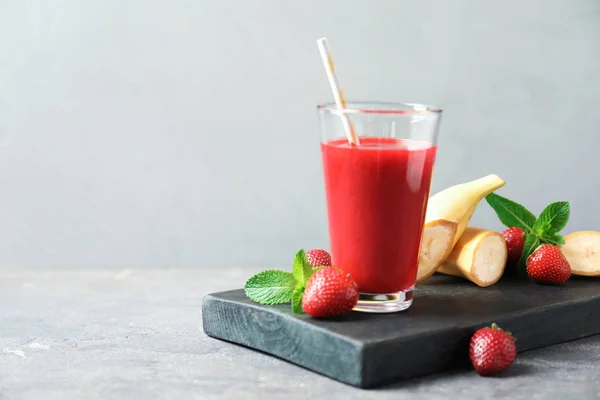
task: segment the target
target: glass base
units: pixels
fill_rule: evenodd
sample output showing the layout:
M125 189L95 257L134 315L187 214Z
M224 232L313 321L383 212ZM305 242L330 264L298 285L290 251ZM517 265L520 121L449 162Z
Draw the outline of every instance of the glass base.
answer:
M353 309L354 311L376 313L391 313L406 310L411 306L413 299L414 287L402 291L393 293L383 294L359 293L359 299L357 304Z

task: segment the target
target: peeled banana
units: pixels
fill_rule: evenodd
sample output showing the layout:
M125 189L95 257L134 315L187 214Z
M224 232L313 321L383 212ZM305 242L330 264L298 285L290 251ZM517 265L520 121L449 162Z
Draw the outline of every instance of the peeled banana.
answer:
M475 180L450 187L430 197L428 203L424 228L422 235L417 280L417 284L432 276L448 257L457 242L462 235L476 208L483 198L505 184L504 180L497 175L492 174Z

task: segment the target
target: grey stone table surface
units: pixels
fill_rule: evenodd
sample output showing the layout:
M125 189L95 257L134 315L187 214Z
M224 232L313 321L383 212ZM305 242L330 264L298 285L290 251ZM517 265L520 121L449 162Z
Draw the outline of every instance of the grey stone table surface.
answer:
M363 390L348 386L264 354L207 337L201 329L201 299L207 293L240 287L246 278L259 269L224 268L204 270L68 270L38 271L0 270L0 399L247 399L416 399L472 398L477 399L600 399L600 335L519 354L515 364L498 378L484 378L469 370L449 372L378 389Z

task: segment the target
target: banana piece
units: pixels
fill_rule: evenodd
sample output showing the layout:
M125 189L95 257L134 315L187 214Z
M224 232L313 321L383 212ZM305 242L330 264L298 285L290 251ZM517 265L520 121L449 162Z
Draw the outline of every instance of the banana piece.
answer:
M416 282L419 283L427 279L436 271L439 266L450 254L454 245L454 239L456 236L458 228L458 224L454 222L445 220L436 220L425 224L422 235L419 259L419 265L417 273L417 278Z
M429 199L426 215L426 222L443 219L458 223L457 236L454 241L454 245L461 236L480 201L486 196L506 184L498 175L491 174L473 181L452 186L436 194Z
M600 232L590 231L578 231L570 234L564 237L565 244L560 246L560 249L566 258L570 266L573 275L589 276L600 277Z
M506 266L508 253L505 240L500 233L490 230L468 226L460 238L447 259L438 270L437 272L444 274L462 277L467 279L481 287L487 287L497 283L503 274Z
M461 236L481 200L486 196L504 185L505 181L497 175L492 174L475 180L450 187L430 197L428 203L424 228L422 235L418 270L417 275L417 283L423 282L436 272L436 271L446 259Z

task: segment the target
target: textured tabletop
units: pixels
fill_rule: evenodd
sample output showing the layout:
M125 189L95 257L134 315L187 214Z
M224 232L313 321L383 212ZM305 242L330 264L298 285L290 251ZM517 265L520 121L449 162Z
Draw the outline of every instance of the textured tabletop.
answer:
M375 390L356 389L263 354L206 337L201 328L201 299L206 293L239 287L246 278L259 270L230 268L209 270L117 270L91 271L0 271L0 399L147 399L162 398L203 399L289 399L316 398L339 399L446 399L450 398L513 399L600 399L600 336L519 354L516 363L499 378L483 378L471 371L458 371L429 377Z

